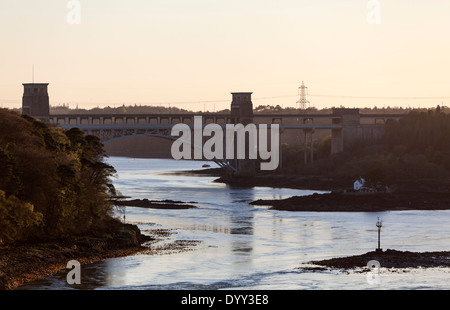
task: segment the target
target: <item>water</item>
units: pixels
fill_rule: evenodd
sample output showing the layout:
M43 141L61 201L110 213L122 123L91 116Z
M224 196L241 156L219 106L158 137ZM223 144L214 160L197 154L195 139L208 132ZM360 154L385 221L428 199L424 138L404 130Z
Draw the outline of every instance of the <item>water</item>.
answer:
M296 268L310 261L342 256L362 254L375 249L377 245L377 229L375 224L379 216L383 221L381 248L414 251L447 251L450 247L450 211L414 211L338 213L273 211L261 206L252 206L248 202L259 199L285 198L295 195L304 195L316 192L308 190L276 189L264 187L241 188L213 182L215 177L173 175L165 172L200 169L203 162L181 161L154 159L134 159L113 157L108 160L118 170L118 178L113 180L117 189L124 195L134 198L147 198L153 200L167 199L197 202L198 209L178 210L161 210L126 207L126 222L137 224L144 232L156 228L171 229L174 233L170 239L202 241L189 251L167 255L153 255L139 254L127 257L111 259L82 268L82 289L150 289L161 290L184 289L263 289L267 290L326 289L450 289L450 268L410 269L396 271L381 269L379 282L368 281L366 272L343 272L338 270L306 271ZM57 275L26 285L21 289L70 289L74 287L66 284L66 271Z

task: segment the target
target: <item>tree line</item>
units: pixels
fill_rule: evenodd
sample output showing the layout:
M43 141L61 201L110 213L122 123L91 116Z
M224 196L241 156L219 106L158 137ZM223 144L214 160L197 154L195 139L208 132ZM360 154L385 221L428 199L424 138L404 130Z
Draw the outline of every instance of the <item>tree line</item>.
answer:
M205 110L196 111L180 108L174 105L158 105L124 104L116 106L95 107L88 109L80 107L71 108L66 104L50 106L51 115L64 114L193 114L197 113L200 114L204 112L210 113L229 114L230 110L229 108L223 109L215 109L210 106ZM346 108L342 106L338 107L323 108L319 109L312 106L305 109L300 109L297 107L274 105L259 105L253 104L253 110L254 114L282 114L286 115L299 114L331 114L334 108ZM418 110L411 108L406 108L394 106L393 107L389 106L380 108L375 106L376 107L369 107L359 108L361 113L407 113L413 110ZM423 108L419 111L426 111L426 108ZM20 108L15 110L20 113Z
M38 120L4 109L0 109L0 246L16 242L33 241L64 238L77 235L90 234L102 231L112 219L112 207L109 196L116 194L114 188L109 179L116 173L113 167L104 162L105 154L103 145L97 137L88 135L76 128L65 130L50 126Z

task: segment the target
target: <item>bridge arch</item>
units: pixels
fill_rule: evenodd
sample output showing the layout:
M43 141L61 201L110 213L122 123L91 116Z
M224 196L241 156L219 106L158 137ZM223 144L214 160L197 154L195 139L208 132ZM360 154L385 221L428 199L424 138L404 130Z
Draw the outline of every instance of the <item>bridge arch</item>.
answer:
M167 140L174 141L178 139L174 137L161 134L147 133L134 133L136 134L131 134L123 135L115 137L109 138L104 139L100 138L103 144L105 144L116 141L121 140L132 137L151 137L162 138Z

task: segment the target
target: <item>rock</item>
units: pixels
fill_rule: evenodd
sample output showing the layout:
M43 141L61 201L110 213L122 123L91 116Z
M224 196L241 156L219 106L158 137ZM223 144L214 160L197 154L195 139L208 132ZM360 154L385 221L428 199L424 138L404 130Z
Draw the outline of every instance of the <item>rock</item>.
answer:
M425 268L436 267L450 267L450 251L446 252L424 252L422 253L418 252L400 251L390 249L381 252L379 251L373 251L360 255L330 259L319 261L313 261L308 263L311 264L330 267L331 268L349 269L361 267L362 268L366 267L369 261L374 260L380 262L381 267L390 268L414 268L421 267Z
M115 205L120 206L129 206L145 208L164 209L187 209L196 208L196 206L179 201L166 200L160 201L153 201L146 199L136 199L132 200L118 200L114 202Z

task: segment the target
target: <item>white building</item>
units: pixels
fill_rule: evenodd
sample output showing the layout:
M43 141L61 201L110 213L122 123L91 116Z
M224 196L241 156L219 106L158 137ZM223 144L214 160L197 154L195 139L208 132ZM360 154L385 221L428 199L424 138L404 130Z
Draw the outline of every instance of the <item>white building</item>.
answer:
M362 189L363 188L365 184L365 180L363 178L359 178L361 179L355 181L354 184L354 190L358 191Z

